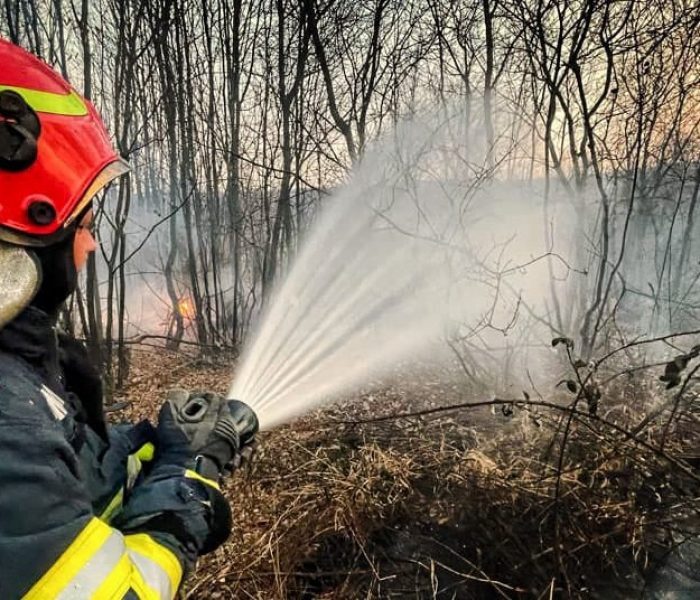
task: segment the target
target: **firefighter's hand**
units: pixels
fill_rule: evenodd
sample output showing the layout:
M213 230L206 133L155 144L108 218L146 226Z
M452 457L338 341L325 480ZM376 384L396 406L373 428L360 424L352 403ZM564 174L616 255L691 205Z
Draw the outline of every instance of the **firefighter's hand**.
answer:
M207 392L189 392L185 390L172 390L168 394L166 401L160 412L158 428L159 444L165 454L169 453L194 462L194 469L207 478L215 479L232 471L251 456L255 445L255 435L258 430L258 422L254 412L243 402L225 399L215 393Z

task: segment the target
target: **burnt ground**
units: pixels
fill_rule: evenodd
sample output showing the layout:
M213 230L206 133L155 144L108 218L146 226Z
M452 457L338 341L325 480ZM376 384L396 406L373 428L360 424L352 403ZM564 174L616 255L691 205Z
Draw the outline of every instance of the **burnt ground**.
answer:
M183 591L184 598L334 598L450 598L462 599L579 597L638 598L642 572L652 569L668 538L667 524L697 510L698 484L682 459L694 442L681 435L660 454L631 441L616 429L636 417L613 407L605 414L615 427L582 417L571 422L564 458L558 450L565 422L560 411L506 405L366 423L367 419L474 400L474 394L454 371L404 372L374 389L260 436L260 448L253 464L228 480L224 490L231 503L236 526L227 544L201 561ZM130 382L123 395L130 406L112 415L115 420L153 418L168 386L227 391L232 371L230 362L156 351L134 351ZM638 404L639 386L629 383L614 392L621 404L630 393Z

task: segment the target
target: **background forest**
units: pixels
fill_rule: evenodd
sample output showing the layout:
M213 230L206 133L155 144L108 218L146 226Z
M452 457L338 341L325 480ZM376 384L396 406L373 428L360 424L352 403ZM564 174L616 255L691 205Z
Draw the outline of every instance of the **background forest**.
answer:
M647 569L654 545L668 549L678 540L664 527L698 511L696 379L700 322L700 250L697 206L700 195L700 7L689 0L269 0L1 0L0 34L44 58L96 104L133 172L110 188L98 216L101 253L88 264L85 285L64 312L66 326L89 341L115 394L146 395L135 350L149 344L212 355L238 351L279 278L288 271L323 202L346 182L372 147L406 121L443 111L460 110L464 147L480 157L467 185L502 190L536 189L540 202L533 208L528 194L510 196L507 210L536 215L546 241L554 228L547 207L564 203L573 216L563 234L572 241L568 263L554 253L537 258L549 271L544 304L521 308L550 333L564 369L555 397L493 398L478 405L505 419L508 438L521 440L528 452L466 432L463 420L429 421L419 432L387 421L379 428L367 401L349 416L332 413L348 429L322 429L312 437L315 420L274 434L250 477L256 490L233 501L255 523L208 563L191 596L256 597L406 597L406 580L416 583L410 597L589 597L591 573L608 572L621 562ZM442 546L414 548L418 533L396 527L389 542L385 529L404 522L414 506L430 517L419 532L454 549L466 530L474 545L457 560ZM484 391L472 339L457 334L449 342L471 390ZM390 387L381 396L385 415L411 408L422 419L445 408L411 401L429 390L403 392ZM297 495L281 506L275 476ZM276 443L291 436L294 446L279 459ZM449 397L441 387L437 394L464 407L464 396ZM560 287L562 263L571 277ZM672 472L680 489L667 482Z
M94 342L108 367L113 349L122 354L124 338L140 332L165 335L174 347L184 336L203 345L237 347L267 295L277 273L286 269L309 222L328 191L339 186L370 143L404 119L442 106L463 107L467 124L476 119L485 134L474 142L488 151L488 179L563 187L569 200L592 225L580 228L584 255L578 267L589 273L571 319L554 297L548 317L555 330L580 337L585 355L608 338L611 312L623 301L634 299L654 309L649 324L655 333L693 326L700 267L694 242L700 170L698 141L700 86L698 8L686 1L456 2L451 0L344 2L291 1L259 2L169 0L161 2L50 0L40 2L3 0L0 33L46 59L98 105L112 131L119 150L132 163L132 175L114 186L99 218L107 270L90 266L85 294L75 298L72 324ZM142 296L153 298L144 311Z

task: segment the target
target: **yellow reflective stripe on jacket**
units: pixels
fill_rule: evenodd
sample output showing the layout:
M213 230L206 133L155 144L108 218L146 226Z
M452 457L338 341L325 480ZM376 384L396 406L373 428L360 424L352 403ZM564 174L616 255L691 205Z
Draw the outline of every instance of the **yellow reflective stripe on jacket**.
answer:
M97 596L98 592L107 580L112 581L114 574L121 562L121 558L124 554L124 545L123 536L117 530L111 530L110 535L101 547L90 557L86 561L80 571L74 576L57 596L52 598L56 600L73 600L87 598L105 598L106 596ZM123 575L121 579L117 578L120 582L124 580ZM126 581L128 587L128 576Z
M143 462L148 462L152 461L155 453L155 446L150 442L148 442L140 447L135 453L128 456L127 463L127 480L126 487L128 491L133 487L143 467Z
M121 533L94 517L53 566L33 587L26 596L24 600L69 600L93 598L97 600L108 599L121 599L130 588L140 597L149 600L173 600L182 577L182 568L179 561L173 553L146 534L137 534L126 537Z
M140 600L159 600L163 597L159 593L148 586L142 578L136 578L132 583L131 588L139 599ZM99 600L99 598L95 598L95 600Z
M83 596L86 598L92 598L96 600L107 599L121 600L132 586L131 577L133 569L127 554L123 554L111 572L94 591L90 596Z
M127 458L127 475L126 490L130 490L133 486L142 469L144 462L149 462L153 460L155 453L155 447L153 443L147 442L134 453ZM104 510L100 515L100 519L107 523L121 510L124 501L125 489L121 488L115 495Z
M134 534L125 537L126 546L133 563L139 571L148 587L159 592L159 597L173 597L180 584L183 573L182 567L176 556L167 548L159 544L150 536L146 534Z
M0 91L9 90L14 91L20 94L31 108L38 112L69 116L84 116L88 114L88 109L82 98L73 90L68 94L61 94L36 90L17 86L0 85Z
M220 485L215 481L202 476L202 475L193 470L187 469L185 472L185 477L188 478L197 480L219 491L220 491Z
M122 487L112 499L100 516L100 519L106 523L109 523L111 520L122 507L124 498L124 491Z
M137 450L135 454L138 459L142 462L149 462L153 460L155 453L155 447L153 443L147 442Z
M110 536L112 532L111 528L98 519L94 517L54 564L30 590L24 598L28 600L44 600L48 598L56 598L75 576L103 545Z

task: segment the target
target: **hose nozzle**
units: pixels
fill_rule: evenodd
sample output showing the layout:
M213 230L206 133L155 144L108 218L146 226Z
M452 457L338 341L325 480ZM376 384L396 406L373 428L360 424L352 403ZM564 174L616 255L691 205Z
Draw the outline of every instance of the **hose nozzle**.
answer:
M229 399L228 404L233 422L240 437L241 448L251 442L256 434L259 430L259 422L256 414L249 405L239 400L233 399Z

